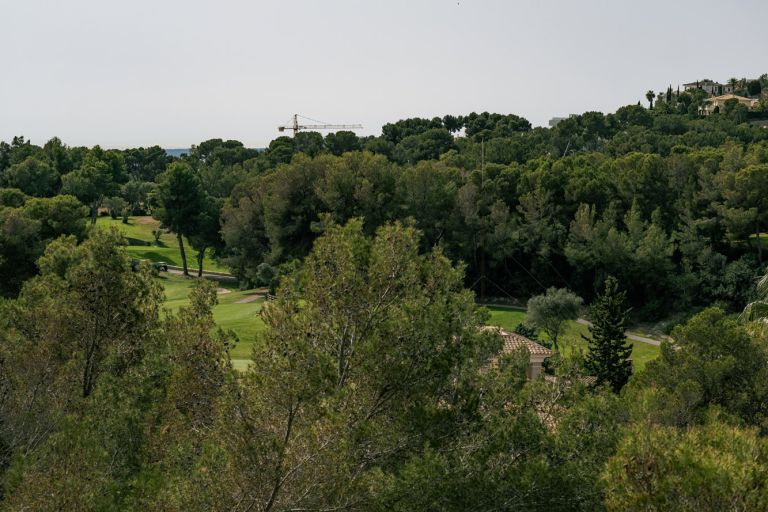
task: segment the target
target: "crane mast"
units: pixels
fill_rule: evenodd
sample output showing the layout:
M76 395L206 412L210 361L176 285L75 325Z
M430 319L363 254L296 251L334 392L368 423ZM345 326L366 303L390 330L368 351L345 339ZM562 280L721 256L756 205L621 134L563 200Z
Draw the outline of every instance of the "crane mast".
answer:
M294 137L299 131L314 130L355 130L364 128L359 124L330 124L324 123L295 114L294 113L290 123L278 127L278 132L283 132L287 130L293 131ZM315 122L316 124L299 124L299 117Z

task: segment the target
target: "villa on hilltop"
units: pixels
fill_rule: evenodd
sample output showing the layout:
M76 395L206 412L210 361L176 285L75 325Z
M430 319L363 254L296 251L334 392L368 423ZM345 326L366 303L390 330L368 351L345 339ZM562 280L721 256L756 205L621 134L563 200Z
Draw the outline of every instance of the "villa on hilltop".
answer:
M703 79L695 82L683 84L684 90L689 91L699 89L701 89L711 95L716 95L723 94L723 84L714 81L709 79Z
M699 109L702 115L710 115L724 110L727 101L734 100L750 109L756 108L759 104L759 100L755 98L750 98L739 96L732 94L726 94L709 98L708 98L705 105Z
M747 79L743 78L738 80L734 79L725 84L720 83L706 78L695 82L683 84L684 90L689 91L699 89L703 90L709 94L715 96L730 94L746 88L748 83L760 80L758 79Z

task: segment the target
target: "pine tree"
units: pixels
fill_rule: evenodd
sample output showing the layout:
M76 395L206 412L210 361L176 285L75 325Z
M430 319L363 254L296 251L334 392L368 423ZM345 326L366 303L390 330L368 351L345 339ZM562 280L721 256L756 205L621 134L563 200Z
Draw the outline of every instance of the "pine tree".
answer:
M606 280L604 293L598 297L590 309L592 325L588 328L592 339L582 336L589 344L589 350L586 361L586 366L592 375L597 376L597 384L608 383L616 393L626 384L631 373L631 363L629 359L633 348L626 343L625 331L630 309L627 305L626 292L619 291L618 281L610 275Z

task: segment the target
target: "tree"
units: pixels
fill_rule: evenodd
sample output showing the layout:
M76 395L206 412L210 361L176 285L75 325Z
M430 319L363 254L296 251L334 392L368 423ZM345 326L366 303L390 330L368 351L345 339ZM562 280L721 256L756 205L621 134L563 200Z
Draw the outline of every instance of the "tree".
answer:
M711 407L715 407L749 425L761 426L765 420L765 404L768 399L768 359L761 339L750 335L745 326L719 309L711 308L700 312L685 324L677 326L671 334L674 344L662 342L660 356L634 377L625 388L629 403L646 404L636 415L663 424L683 427L703 423Z
M23 205L22 210L31 218L40 222L40 237L45 240L52 240L62 236L75 236L78 241L84 240L86 232L88 209L74 197L66 195L59 195L51 198L31 198Z
M36 261L43 253L45 247L50 241L59 237L72 235L81 241L85 236L88 210L72 196L60 195L50 198L30 198L18 207L0 207L0 295L13 296L19 291L23 282L37 273Z
M655 97L655 93L652 90L648 90L645 96L646 98L649 102L649 110L653 110L653 101Z
M55 137L46 142L42 149L42 154L60 176L69 172L73 169L73 164L68 147L62 143L62 141L57 137Z
M393 144L397 144L406 137L421 134L432 129L443 129L443 121L436 117L432 119L416 118L410 118L398 121L394 123L388 123L382 126L382 138L387 141Z
M759 262L763 260L761 234L768 223L768 163L747 166L733 173L724 173L726 182L723 193L725 197L725 219L730 232L735 236L745 238L748 242L752 233L756 236L754 242Z
M626 292L619 292L618 282L614 277L610 276L606 279L604 291L596 300L590 308L590 319L592 323L589 327L591 337L581 336L590 344L585 364L588 371L597 378L597 384L608 383L616 393L625 385L631 373L631 363L629 359L632 352L632 347L626 343L625 331L630 309L626 303Z
M577 319L583 300L568 289L557 289L553 287L547 290L545 294L530 298L527 305L527 322L545 331L552 341L555 352L559 352L558 338L562 333L567 321Z
M446 130L442 128L433 128L425 131L416 135L410 135L402 139L395 147L393 153L393 159L400 163L407 164L405 163L414 164L421 160L427 160L436 159L443 153L450 149L454 144L452 135Z
M756 288L758 296L756 299L745 306L741 315L741 319L748 322L756 322L768 323L768 271L759 279Z
M274 167L275 166L281 163L286 163L290 162L293 155L296 151L296 146L293 138L286 136L281 136L271 141L266 151L266 156Z
M197 177L189 165L181 162L174 162L160 177L156 197L159 207L152 215L176 234L182 259L183 275L189 276L183 237L194 234L200 214L204 207L205 198L204 193Z
M29 157L20 163L13 165L2 174L0 174L2 181L6 186L22 190L25 194L38 197L49 197L55 194L59 187L59 175L56 170L45 162L32 157Z
M36 273L35 262L42 252L44 245L40 237L41 222L30 217L29 213L22 208L0 208L0 296L15 296L25 280Z
M118 188L118 184L114 179L113 170L108 163L98 159L93 154L88 154L82 165L78 168L62 177L62 193L74 196L84 204L90 208L91 222L95 224L99 209L105 198L116 195Z
M438 250L420 256L417 230L398 224L381 227L373 240L364 235L362 221L355 219L342 228L326 220L326 229L305 261L302 274L294 279L284 279L275 299L262 310L267 332L253 353L254 364L228 402L221 428L225 471L200 473L210 487L221 490L219 506L234 504L264 511L297 508L327 509L366 506L371 482L386 467L423 450L426 443L437 446L453 437L449 433L461 423L464 382L499 347L499 339L479 331L485 315L475 307L471 293L462 288L462 274Z
M51 243L38 263L42 274L26 282L19 300L0 309L0 386L4 392L0 400L0 477L9 492L3 506L12 509L31 507L36 510L123 510L130 507L120 501L131 496L141 464L144 442L162 400L166 370L159 333L162 290L147 265L134 273L122 245L122 237L117 231L94 230L87 241L77 246L73 237L61 238ZM3 478L11 456L10 479Z
M322 152L324 148L323 145L323 137L319 132L311 131L303 131L295 134L293 139L295 150L296 152L300 152L312 157L316 156Z
M150 195L156 187L155 183L139 181L135 179L132 179L121 186L121 197L127 202L131 215L143 214L148 208L149 199Z
M123 216L123 222L127 224L127 218L129 214L128 209L128 204L122 197L118 196L113 196L115 197L106 198L103 203L109 214L112 219L117 219L118 216Z
M602 475L605 491L605 505L608 510L625 512L722 510L760 510L768 508L768 491L763 483L768 477L768 442L754 430L735 427L714 419L705 426L686 430L648 425L641 423L630 427L615 456L611 458Z
M127 171L131 179L143 182L154 182L157 178L165 169L167 164L173 159L167 155L165 150L158 146L134 148L125 150L123 155Z
M750 96L759 96L762 90L762 86L759 80L752 80L747 83L747 91Z
M223 247L223 242L221 236L220 216L223 204L223 200L206 195L203 201L202 207L197 218L197 224L192 232L188 237L191 246L197 251L198 277L202 277L203 273L203 265L206 252L210 249L216 251L220 251Z
M489 139L499 137L510 137L517 133L531 130L531 123L526 119L513 114L501 115L503 114L485 112L478 114L473 112L461 119L465 128L466 136L471 138L477 142L483 139ZM444 127L450 131L448 126Z
M28 198L28 196L18 189L12 188L0 188L0 207L8 207L17 208L23 205Z
M354 132L341 130L341 131L328 133L325 138L324 143L325 149L333 155L339 156L347 152L360 150L360 140Z

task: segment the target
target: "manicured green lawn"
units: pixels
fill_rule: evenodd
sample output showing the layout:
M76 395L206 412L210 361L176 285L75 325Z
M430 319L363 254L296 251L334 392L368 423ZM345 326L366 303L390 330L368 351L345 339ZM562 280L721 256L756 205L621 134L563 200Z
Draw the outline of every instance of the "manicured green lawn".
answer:
M253 346L259 334L264 331L265 326L259 314L264 302L263 299L245 303L237 303L244 298L253 295L253 290L240 291L234 284L218 284L228 293L219 293L219 303L214 309L214 318L218 326L225 329L232 329L238 337L238 342L230 354L236 369L245 370L248 365ZM195 279L169 274L162 274L158 277L164 286L166 300L165 305L170 311L176 311L180 308L189 304L188 296ZM508 308L493 306L487 308L491 316L488 324L500 326L511 331L527 317L524 311ZM581 338L581 334L588 335L588 327L574 322L569 322L567 329L560 340L561 349L566 353L576 349L587 350L587 343ZM658 347L634 341L632 358L637 370L642 369L648 361L658 356L659 351ZM546 335L542 334L542 338L546 340Z
M158 243L154 244L153 230L159 229L160 222L150 217L129 217L128 224L123 224L120 218L113 220L109 215L97 218L96 227L101 228L117 227L129 241L127 252L135 259L145 259L155 262L165 262L173 266L182 266L181 256L176 237L173 233L163 232ZM188 268L197 268L197 258L198 252L194 250L186 239L184 239ZM212 258L208 256L204 259L203 266L204 270L219 272L228 272L227 268L219 264ZM151 247L145 243L152 243ZM142 241L146 244L138 244Z
M237 303L244 298L253 295L253 291L242 291L231 285L218 284L229 293L219 293L218 302L214 309L214 319L219 327L233 330L238 338L237 344L230 352L235 368L243 371L248 363L253 346L259 333L264 330L264 325L259 315L264 299L246 303ZM181 307L189 305L188 295L194 282L194 278L186 278L176 275L162 274L159 278L164 286L166 299L165 306L171 311L176 311Z
M589 336L588 326L574 322L569 322L565 332L559 339L560 348L566 354L574 350L580 349L586 352L588 345L581 335ZM493 306L487 308L491 315L490 324L500 326L505 329L511 331L520 323L525 321L526 315L525 311L515 309ZM640 370L651 360L657 358L660 348L646 343L629 341L633 346L632 358L635 369ZM542 339L549 339L545 333L540 334Z

